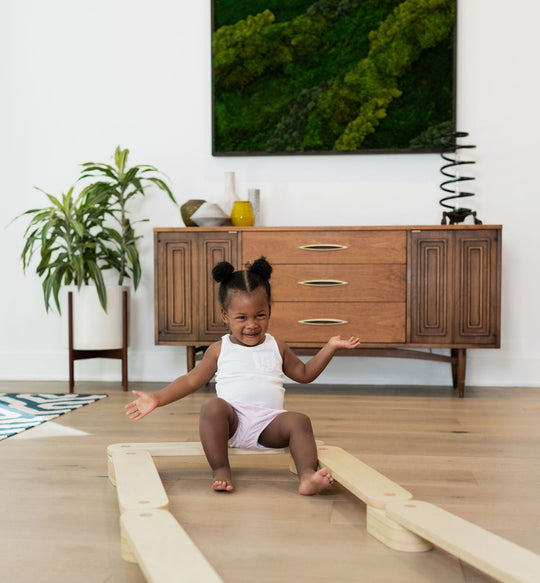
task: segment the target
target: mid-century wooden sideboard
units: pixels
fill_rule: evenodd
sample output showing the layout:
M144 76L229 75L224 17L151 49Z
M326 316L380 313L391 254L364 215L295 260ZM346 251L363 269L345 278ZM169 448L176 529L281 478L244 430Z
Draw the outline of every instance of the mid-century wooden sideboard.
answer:
M284 340L299 354L311 354L334 335L357 335L363 346L355 351L344 351L343 355L373 356L432 360L451 363L453 383L460 397L464 397L467 348L496 348L500 347L501 225L443 225L435 226L338 227L264 227L158 228L154 231L155 275L155 343L188 346L188 370L194 367L197 354L226 333L217 296L217 285L212 279L211 268L224 259L240 268L264 254L273 267L272 282L273 304L269 332ZM450 349L434 353L427 349Z

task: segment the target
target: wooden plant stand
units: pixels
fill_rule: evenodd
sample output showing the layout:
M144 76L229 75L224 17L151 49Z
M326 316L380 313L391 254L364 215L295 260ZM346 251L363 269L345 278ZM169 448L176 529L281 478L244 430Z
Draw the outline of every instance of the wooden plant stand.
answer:
M122 379L123 391L127 391L128 387L128 293L125 289L122 293L122 347L115 349L97 349L93 350L87 349L74 349L74 342L73 302L73 293L68 291L68 313L69 357L69 392L74 393L74 361L79 360L93 358L103 358L120 359L122 362Z

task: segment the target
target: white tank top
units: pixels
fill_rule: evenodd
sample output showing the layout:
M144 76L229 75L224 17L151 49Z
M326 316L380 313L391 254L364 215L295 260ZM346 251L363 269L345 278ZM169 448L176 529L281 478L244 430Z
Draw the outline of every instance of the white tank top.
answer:
M217 396L232 404L236 403L275 409L283 409L284 395L284 386L283 361L276 340L267 333L264 342L259 345L251 347L235 344L230 339L230 335L222 336L221 350L218 359L216 377L216 390Z

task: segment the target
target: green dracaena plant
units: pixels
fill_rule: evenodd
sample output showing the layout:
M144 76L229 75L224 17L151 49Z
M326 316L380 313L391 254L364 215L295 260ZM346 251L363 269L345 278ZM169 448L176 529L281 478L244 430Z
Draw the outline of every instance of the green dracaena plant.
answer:
M59 291L62 285L75 285L79 288L83 285L94 281L101 305L106 311L107 299L103 271L111 269L118 273L118 284L122 285L125 278L131 278L136 290L142 277L137 241L141 237L136 235L127 208L129 201L139 195L144 195L146 186L154 185L166 193L172 201L176 201L169 187L155 167L149 165L127 166L128 150L117 147L114 158L115 165L90 162L83 164L83 171L78 181L90 181L77 196L73 187L59 198L38 189L48 197L50 205L43 208L28 210L15 218L30 217L30 222L24 233L25 243L21 256L24 272L28 269L33 257L39 253L40 260L35 272L43 279L42 284L46 309L49 310L53 298L60 313Z
M135 235L133 224L146 220L132 222L129 217L128 204L133 198L145 194L145 187L152 185L165 192L176 205L176 201L168 185L154 166L146 165L127 166L129 150L117 146L114 157L114 166L108 164L89 162L82 165L84 169L79 180L85 181L89 179L94 181L83 189L84 196L89 200L106 200L108 216L113 225L106 230L108 245L106 251L108 265L118 272L118 284L122 285L124 278L132 278L135 290L139 286L141 275L141 269L139 255L137 248L137 241L140 237Z
M102 273L102 269L106 268L106 256L104 252L103 223L106 213L106 208L103 204L104 200L97 197L90 201L80 194L76 197L72 187L67 193L58 198L40 189L49 199L50 205L42 208L28 210L17 217L30 217L30 221L24 233L25 242L21 255L24 272L29 268L32 258L39 253L39 263L36 268L37 275L42 278L42 285L46 309L48 312L53 298L60 313L59 291L63 285L75 285L79 288L84 284L94 281L101 305L106 309L106 291Z

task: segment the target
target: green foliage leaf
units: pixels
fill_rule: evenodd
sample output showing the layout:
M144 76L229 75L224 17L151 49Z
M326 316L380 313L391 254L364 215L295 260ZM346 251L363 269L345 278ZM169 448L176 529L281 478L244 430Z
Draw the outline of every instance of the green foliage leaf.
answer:
M107 310L107 299L106 288L101 269L98 266L93 260L87 261L87 267L91 277L94 282L96 286L96 289L100 303L105 311Z
M115 151L115 162L119 176L123 176L125 169L125 167L129 153L129 150L127 149L122 150L120 146L118 146Z

